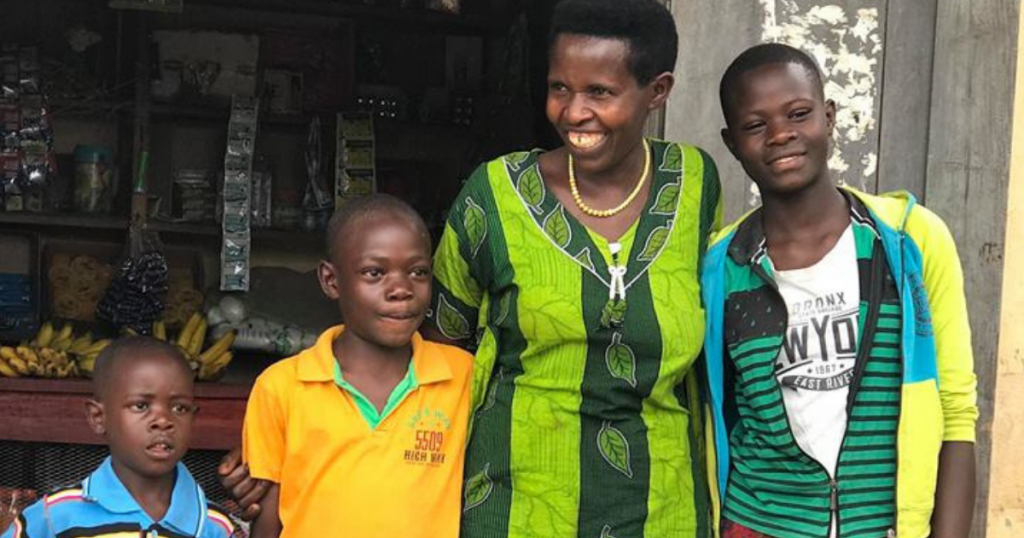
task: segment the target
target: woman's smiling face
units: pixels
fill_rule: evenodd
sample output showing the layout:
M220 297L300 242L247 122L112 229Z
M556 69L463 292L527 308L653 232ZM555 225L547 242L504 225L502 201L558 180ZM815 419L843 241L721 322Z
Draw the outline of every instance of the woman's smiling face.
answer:
M645 122L650 111L664 104L672 82L672 75L664 72L645 85L640 85L629 67L629 46L626 40L562 33L554 41L549 52L548 87L546 105L547 116L573 157L578 173L583 176L605 172L615 167L641 146Z

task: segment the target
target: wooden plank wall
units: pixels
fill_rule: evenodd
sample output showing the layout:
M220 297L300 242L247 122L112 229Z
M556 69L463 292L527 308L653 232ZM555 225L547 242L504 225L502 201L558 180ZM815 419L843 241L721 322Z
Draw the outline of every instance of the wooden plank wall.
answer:
M998 338L1010 141L1010 129L1020 0L865 0L838 2L823 0L724 0L715 2L672 0L671 6L681 33L676 87L665 112L665 138L698 144L710 152L718 163L725 193L727 219L735 218L752 205L750 183L720 141L719 131L723 123L717 97L718 80L733 57L748 46L766 40L789 42L820 53L825 46L825 77L841 75L840 85L855 86L860 82L833 70L839 59L851 60L850 52L870 62L877 93L858 95L870 100L870 106L859 100L853 108L874 113L873 122L857 140L839 133L838 148L849 168L836 176L870 191L909 190L946 220L958 244L965 275L979 385L978 497L975 520L975 537L984 529L989 476L998 471L990 468L992 408ZM881 47L874 51L863 41L865 14L874 21ZM872 153L878 157L873 166L858 159ZM835 22L836 9L844 12L845 21ZM830 86L826 91L842 91L843 87Z
M975 514L975 535L986 526L988 480L999 471L990 468L992 411L997 361L1007 194L1019 0L973 0L964 3L956 0L939 2L937 10L927 177L925 192L927 203L946 220L956 238L965 274L965 284L970 308L981 414L978 457L979 496Z

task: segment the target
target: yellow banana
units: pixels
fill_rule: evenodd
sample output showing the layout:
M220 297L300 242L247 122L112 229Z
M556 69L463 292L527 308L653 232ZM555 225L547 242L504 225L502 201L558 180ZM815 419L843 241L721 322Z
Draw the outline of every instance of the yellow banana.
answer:
M21 375L28 375L30 371L28 364L18 356L13 357L7 357L6 359L9 365Z
M153 336L158 339L163 341L167 341L166 329L166 325L161 319L153 323Z
M199 380L206 380L211 378L227 367L233 357L232 352L225 352L210 362L201 366L198 374Z
M69 359L66 352L58 349L55 353L55 363L59 366L65 366L69 364Z
M97 354L110 344L111 340L107 339L103 339L92 343L90 346L82 350L80 354L84 355Z
M19 358L14 348L8 346L0 347L0 358L6 359Z
M193 332L191 337L190 344L187 349L190 356L195 356L199 354L205 339L206 332L208 327L208 323L205 317L201 317L200 322Z
M16 351L19 357L25 362L30 365L34 363L39 363L40 361L38 354L32 349L28 347L17 347Z
M94 367L98 354L80 355L77 361L77 366L80 371L86 373L90 373L93 371Z
M21 375L13 367L9 365L2 359L0 359L0 374L4 377L18 377Z
M237 335L237 330L233 329L221 336L221 337L205 351L200 355L199 360L200 362L205 364L218 357L230 348L234 341Z
M92 333L90 331L73 340L66 350L72 353L78 353L87 348L92 344Z
M54 337L51 342L49 347L60 350L62 349L66 349L72 340L73 334L73 326L69 323L65 323L60 330Z
M43 364L39 362L35 362L33 363L28 363L28 371L30 375L39 376L45 376L45 368Z
M35 339L36 343L39 347L47 347L52 340L54 334L54 330L51 322L46 322L41 327Z
M190 344L193 333L198 326L201 318L200 314L198 312L194 312L189 318L179 334L176 343L184 349L187 349Z
M139 334L138 332L133 329L129 327L123 327L122 330L122 334L126 336L138 336Z
M59 351L67 350L71 343L71 339L65 339L61 340L55 339L50 344L49 348Z
M56 371L55 376L59 378L65 378L71 376L74 365L69 363L62 366L58 367Z
M42 348L35 351L36 354L39 359L39 361L45 365L56 364L57 360L56 354L57 352L52 348Z

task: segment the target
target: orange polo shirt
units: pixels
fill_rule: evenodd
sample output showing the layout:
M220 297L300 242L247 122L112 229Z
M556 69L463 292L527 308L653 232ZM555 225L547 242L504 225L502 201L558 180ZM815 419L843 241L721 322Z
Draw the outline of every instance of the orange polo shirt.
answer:
M335 383L332 343L345 328L341 325L327 330L312 348L272 365L259 376L249 398L243 431L243 452L252 476L280 483L279 515L283 524L282 538L320 536L458 538L464 453L470 404L472 355L458 348L425 341L416 333L412 340L413 356L410 364L417 383L374 429L363 416L352 394Z

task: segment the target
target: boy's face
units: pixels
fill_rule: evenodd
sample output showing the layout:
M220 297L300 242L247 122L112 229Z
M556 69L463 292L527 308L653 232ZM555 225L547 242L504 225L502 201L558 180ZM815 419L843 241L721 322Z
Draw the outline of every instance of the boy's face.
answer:
M196 410L193 382L185 368L163 356L143 355L120 359L107 382L107 386L100 400L90 400L87 404L87 413L90 424L95 432L105 436L111 452L114 467L122 481L156 479L171 473L189 447L192 424Z
M663 73L645 85L640 85L629 67L629 44L626 40L571 34L560 34L550 47L547 81L546 116L575 160L577 168L585 174L607 171L640 146L646 120L650 111L663 105L675 80L670 73Z
M831 100L824 101L816 81L803 66L793 63L775 63L761 66L741 75L730 98L732 109L727 115L728 127L721 132L723 140L751 178L758 186L762 195L793 193L829 176L827 167L829 140L834 126L835 106Z
M399 215L383 212L362 217L348 225L336 238L337 246L332 260L322 262L318 271L323 292L338 303L346 326L345 336L377 348L394 348L406 346L423 321L430 300L431 286L431 255L428 238L423 230Z

